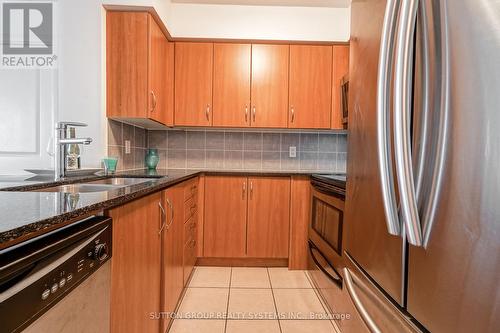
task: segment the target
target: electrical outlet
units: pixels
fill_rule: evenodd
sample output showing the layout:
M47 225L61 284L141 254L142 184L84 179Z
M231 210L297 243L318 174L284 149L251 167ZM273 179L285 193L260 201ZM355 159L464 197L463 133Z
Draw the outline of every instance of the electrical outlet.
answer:
M130 154L131 152L131 144L130 140L125 140L125 154Z
M290 146L289 149L289 157L294 158L296 158L296 147L294 146Z

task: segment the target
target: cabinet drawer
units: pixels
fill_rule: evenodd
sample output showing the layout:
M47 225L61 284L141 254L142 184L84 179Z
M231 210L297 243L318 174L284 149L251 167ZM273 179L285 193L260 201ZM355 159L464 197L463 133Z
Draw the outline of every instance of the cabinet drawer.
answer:
M196 240L193 239L184 245L184 252L183 256L184 260L183 269L184 280L184 284L185 286L187 282L196 262Z
M198 188L198 178L197 178L187 181L184 187L184 200L187 201L192 198L197 198Z
M197 226L196 219L192 217L189 221L184 224L184 235L183 233L184 244L186 244L193 240L196 240L196 232Z
M184 222L188 221L192 216L194 216L197 211L197 200L196 196L189 199L185 202L184 209Z

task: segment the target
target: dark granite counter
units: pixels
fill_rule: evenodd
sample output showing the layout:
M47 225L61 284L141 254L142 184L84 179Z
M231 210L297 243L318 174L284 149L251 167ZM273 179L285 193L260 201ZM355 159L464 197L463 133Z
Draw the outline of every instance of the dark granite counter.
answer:
M130 186L105 190L100 192L80 193L45 192L29 192L29 191L67 184L87 182L110 177L102 176L91 176L67 179L62 181L56 182L41 179L35 180L31 179L25 180L18 177L0 179L0 250L20 242L37 236L109 208L115 207L149 194L159 191L201 174L218 175L278 176L305 175L311 175L307 172L230 171L162 170L154 171L138 170L137 171L117 173L114 177L152 178L150 181Z

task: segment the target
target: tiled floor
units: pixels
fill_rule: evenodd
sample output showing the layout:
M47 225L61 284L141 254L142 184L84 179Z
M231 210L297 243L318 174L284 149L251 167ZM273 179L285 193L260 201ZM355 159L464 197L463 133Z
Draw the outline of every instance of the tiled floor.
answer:
M328 318L326 309L312 287L307 274L303 271L290 271L286 268L196 267L187 290L177 312L177 318L170 329L170 333L251 333L255 332L262 333L333 333L337 332L332 323Z

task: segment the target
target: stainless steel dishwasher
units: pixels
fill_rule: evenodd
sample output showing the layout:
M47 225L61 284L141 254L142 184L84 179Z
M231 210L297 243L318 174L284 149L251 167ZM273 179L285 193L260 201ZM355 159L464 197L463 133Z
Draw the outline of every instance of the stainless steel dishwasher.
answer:
M110 263L112 246L111 219L103 217L91 217L36 238L0 251L0 332L35 332L68 333L82 332L102 333L109 332L110 290Z

